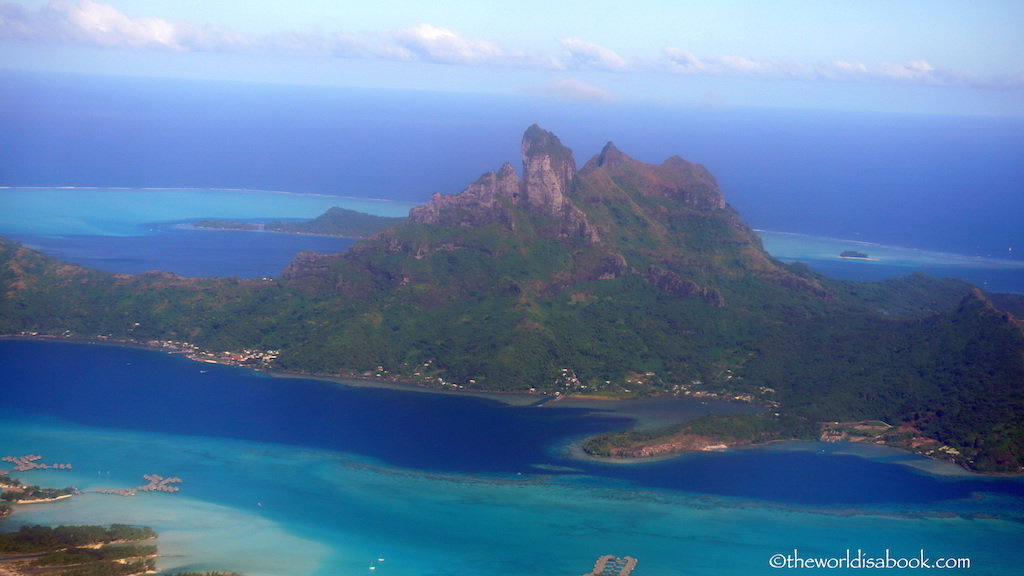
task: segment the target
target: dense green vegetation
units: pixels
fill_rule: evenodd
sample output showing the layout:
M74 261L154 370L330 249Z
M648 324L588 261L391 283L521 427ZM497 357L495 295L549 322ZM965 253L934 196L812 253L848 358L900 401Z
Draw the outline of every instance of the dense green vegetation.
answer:
M404 222L407 218L399 217L385 217L368 214L338 207L333 207L313 220L304 222L270 221L263 228L268 231L339 236L353 238L363 238Z
M245 222L226 220L200 220L192 223L192 227L219 230L259 231L262 227L258 224Z
M132 559L121 561L107 561L78 566L67 567L55 570L47 570L46 574L51 574L55 576L132 576L142 574L151 573L156 570L156 560L152 558Z
M1012 312L1024 311L1024 297L985 294L962 280L940 280L921 274L875 283L840 281L817 275L801 264L785 266L765 253L756 234L725 203L708 171L674 157L658 167L640 163L608 146L566 186L568 207L559 213L523 206L510 196L477 197L469 204L446 198L449 224L410 221L383 231L338 255L299 254L282 276L272 280L186 279L167 274L117 275L74 267L0 240L0 334L34 333L149 341L182 341L207 350L276 350L273 368L309 373L400 379L432 385L494 390L615 395L696 394L742 399L770 406L783 417L761 423L767 429L741 428L759 420L731 422L754 438L805 434L816 422L874 419L906 425L963 453L965 465L986 470L1020 470L1024 460L1024 330ZM536 152L559 156L548 165L566 167L570 159L556 139L543 139ZM594 234L566 233L583 228Z
M155 545L136 544L136 541L156 538L156 533L151 528L114 524L108 527L92 525L82 526L23 526L16 532L0 533L0 554L17 555L39 555L19 562L19 569L32 572L39 571L56 576L128 576L155 571L157 550Z
M6 490L0 495L0 499L10 502L16 502L26 500L39 500L52 499L72 494L75 490L69 487L63 488L42 488L36 485L28 485L18 491Z
M32 566L65 566L79 564L85 564L108 561L157 556L157 545L122 544L105 546L98 548L70 548L46 554L32 561Z
M789 440L793 439L810 440L817 439L820 434L820 427L816 422L801 417L759 413L755 414L713 414L691 421L664 428L645 430L631 430L605 433L589 439L582 447L587 453L596 456L610 456L614 448L641 446L687 434L710 437L730 444L743 443L760 443L778 440Z
M0 552L18 554L55 551L72 548L126 541L133 541L156 538L156 533L148 527L137 527L121 524L113 524L109 526L88 525L82 526L23 526L16 532L0 533Z
M0 554L15 556L16 568L27 573L43 573L55 576L126 576L155 572L158 550L156 544L138 544L140 540L156 539L156 533L148 527L135 527L122 524L114 524L108 527L95 525L75 526L23 526L16 532L0 533ZM173 572L174 576L243 576L234 572L209 571L201 572Z
M323 214L312 220L302 221L270 221L264 224L230 220L199 220L192 223L193 227L219 230L262 231L285 233L326 235L353 238L363 238L406 221L405 217L385 217L368 214L338 207L332 207Z
M12 478L7 474L0 474L0 488L3 492L0 495L0 500L8 502L16 502L28 500L41 500L57 498L61 496L69 495L74 493L74 488L69 487L61 488L42 488L37 485L26 485L16 478ZM0 512L0 516L4 515Z

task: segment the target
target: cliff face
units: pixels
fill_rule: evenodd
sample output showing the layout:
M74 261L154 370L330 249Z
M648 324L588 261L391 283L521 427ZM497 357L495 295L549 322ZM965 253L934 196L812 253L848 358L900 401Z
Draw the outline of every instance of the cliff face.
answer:
M576 164L571 150L563 146L555 135L534 125L525 132L522 143L523 181L519 180L514 169L509 163L505 163L498 172L488 172L457 195L434 193L427 204L410 211L410 219L416 223L451 226L482 226L500 222L514 231L516 226L512 208L518 208L534 215L550 218L558 224L556 237L584 237L595 243L599 238L589 225L584 214L567 197L577 175Z
M525 132L522 143L522 158L524 170L524 202L537 211L553 217L559 216L568 202L566 195L577 173L576 166L572 151L561 144L560 140L553 134L533 125Z
M454 226L481 226L496 222L503 222L513 227L508 208L517 202L522 186L513 167L507 161L496 174L492 171L484 174L476 181L459 194L452 195L435 192L427 204L413 208L410 212L410 220L422 224Z
M562 145L559 139L553 134L533 125L525 132L522 144L522 154L524 170L523 198L526 205L533 211L559 221L561 225L559 232L559 237L583 237L592 242L599 242L599 236L589 223L583 211L569 200L568 196L574 186L577 175L576 163L571 150Z
M758 237L726 202L716 181L706 168L674 156L658 165L646 164L628 156L609 143L578 172L573 154L555 135L534 125L525 130L522 141L522 180L508 162L497 171L484 174L458 194L434 193L429 202L410 211L410 226L386 230L341 256L300 257L283 273L286 280L321 278L329 260L346 260L350 276L373 274L374 282L353 282L351 278L338 278L336 282L319 284L319 289L345 290L350 296L367 297L369 285L390 287L437 283L436 272L400 259L377 263L381 253L403 254L417 261L428 260L435 254L466 250L496 257L514 246L520 254L536 259L537 242L554 242L574 254L544 276L530 279L531 285L555 287L596 279L613 279L632 273L660 291L681 298L698 298L717 308L727 304L729 296L720 284L753 274L776 285L824 299L831 297L819 284L786 271L763 251Z
M660 165L649 165L630 158L610 143L578 172L573 153L553 134L534 125L526 130L522 140L522 181L508 162L497 172L487 172L460 193L454 195L435 193L426 205L414 208L410 213L410 220L420 224L469 227L500 223L515 231L516 225L513 209L517 208L533 215L549 218L557 223L553 236L557 238L583 238L593 243L601 242L603 233L611 233L610 228L603 232L589 220L590 205L620 194L631 197L629 210L639 213L649 212L648 207L637 204L638 198L649 197L670 200L682 207L705 212L721 211L738 229L743 227L737 215L729 209L715 179L704 167L673 156ZM643 218L658 214L641 214Z

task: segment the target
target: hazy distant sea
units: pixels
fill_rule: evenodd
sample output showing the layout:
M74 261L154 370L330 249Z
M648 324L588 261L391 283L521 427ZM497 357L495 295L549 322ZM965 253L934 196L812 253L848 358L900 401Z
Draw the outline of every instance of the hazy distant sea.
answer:
M871 279L924 266L942 276L961 268L963 258L986 258L994 290L1024 292L1024 162L1024 119L731 108L713 110L664 105L568 103L532 98L102 77L0 71L0 186L248 189L380 199L420 205L435 191L457 193L486 170L497 170L505 160L519 168L521 132L535 122L559 135L581 165L610 140L629 155L655 164L674 154L707 166L716 176L728 201L757 229L804 236L814 247L766 236L766 246L787 260L803 259L832 274ZM947 262L918 261L863 267L812 256L821 237L901 249L950 255ZM60 238L49 239L55 251L66 254L75 250ZM976 270L965 274L980 285L990 279ZM189 214L181 218L227 216L231 214ZM265 268L248 275L270 274Z

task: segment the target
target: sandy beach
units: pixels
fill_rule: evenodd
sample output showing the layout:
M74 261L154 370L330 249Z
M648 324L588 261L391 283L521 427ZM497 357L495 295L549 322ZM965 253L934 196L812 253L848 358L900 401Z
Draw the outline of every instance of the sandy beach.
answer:
M46 503L71 498L74 494L67 494L59 496L52 498L44 499L22 500L11 502L9 503L13 505L32 504Z

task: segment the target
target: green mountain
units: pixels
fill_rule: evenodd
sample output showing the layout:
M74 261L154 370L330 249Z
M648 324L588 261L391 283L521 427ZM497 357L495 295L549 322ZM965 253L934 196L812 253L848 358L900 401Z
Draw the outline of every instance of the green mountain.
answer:
M406 218L377 216L338 207L331 207L325 213L310 221L300 222L272 221L263 226L265 231L292 233L328 235L355 238L363 238L371 235L383 229L396 225L406 220Z
M708 170L674 156L657 166L638 162L609 144L578 171L573 154L552 134L532 125L522 139L522 178L510 164L483 175L458 195L434 194L428 203L412 210L408 221L371 236L341 254L300 253L275 280L186 279L167 274L116 275L69 266L7 242L0 245L0 333L34 332L136 340L184 341L207 350L275 350L260 360L265 366L301 372L400 379L450 387L624 396L669 393L744 399L773 407L757 426L759 437L804 436L820 422L873 418L903 424L908 438L926 437L956 451L958 461L982 469L1017 470L1024 461L1024 328L968 282L917 275L878 283L843 282L817 275L800 265L787 266L767 255L758 237L727 203ZM1019 307L1018 298L1001 296L1001 308Z
M310 234L356 238L363 238L405 221L405 217L386 217L373 215L339 207L331 207L324 213L312 220L302 221L270 221L264 224L227 220L200 220L192 223L193 227L223 230L260 231L300 234Z

